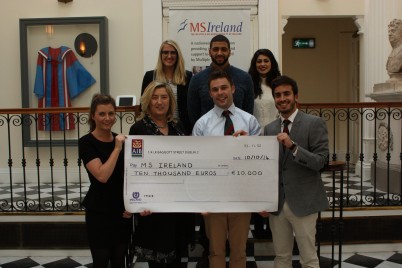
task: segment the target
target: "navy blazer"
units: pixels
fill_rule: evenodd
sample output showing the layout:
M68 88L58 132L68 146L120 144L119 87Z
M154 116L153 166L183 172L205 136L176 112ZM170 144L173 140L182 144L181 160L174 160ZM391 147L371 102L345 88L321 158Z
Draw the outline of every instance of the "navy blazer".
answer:
M283 147L279 145L279 197L278 212L272 214L276 215L280 212L286 199L289 207L295 215L300 217L305 216L327 209L329 205L326 193L323 184L320 171L327 162L329 153L328 144L328 135L326 123L322 118L304 113L299 110L292 124L290 133L290 137L298 146L297 153L294 157L291 151L287 149L283 152ZM274 136L281 132L281 119L279 118L267 125L264 130L265 135Z
M192 130L192 125L190 122L188 114L187 105L187 95L189 83L192 77L192 72L188 71L186 71L186 84L184 85L177 85L177 104L178 108L179 118L185 129L185 131L187 135L191 134ZM147 71L144 76L142 84L141 95L142 96L145 89L155 78L154 79L155 71L153 70L149 71Z

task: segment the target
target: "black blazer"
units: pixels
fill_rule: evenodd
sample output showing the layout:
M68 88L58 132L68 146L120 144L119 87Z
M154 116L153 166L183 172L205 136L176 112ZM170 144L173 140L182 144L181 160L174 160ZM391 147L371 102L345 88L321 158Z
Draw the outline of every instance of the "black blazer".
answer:
M190 122L188 115L187 104L187 100L188 86L193 74L189 71L186 71L186 84L184 85L177 85L177 101L179 116L179 118L185 129L187 135L191 134L192 130L192 125ZM144 76L142 84L141 95L142 96L145 89L155 78L154 79L155 71L153 70L149 71L147 71Z

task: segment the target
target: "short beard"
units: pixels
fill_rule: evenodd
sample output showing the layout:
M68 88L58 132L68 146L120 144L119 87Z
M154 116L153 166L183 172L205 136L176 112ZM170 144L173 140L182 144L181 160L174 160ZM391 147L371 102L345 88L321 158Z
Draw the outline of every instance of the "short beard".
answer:
M219 63L214 59L216 58L211 58L212 62L216 65L218 66L222 66L226 64L228 62L228 58L224 58L226 59L221 63Z

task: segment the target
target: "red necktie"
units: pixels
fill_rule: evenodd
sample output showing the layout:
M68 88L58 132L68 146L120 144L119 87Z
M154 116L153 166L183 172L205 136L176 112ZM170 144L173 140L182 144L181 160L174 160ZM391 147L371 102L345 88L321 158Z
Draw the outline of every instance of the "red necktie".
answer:
M283 121L283 133L287 133L289 136L289 129L288 127L291 122L290 120L286 119L284 120Z
M283 125L283 131L281 132L286 133L289 135L289 129L288 127L291 122L290 120L286 119L282 121ZM284 144L282 144L283 150L284 153L286 149L286 148Z
M224 127L224 135L233 135L234 131L234 126L232 121L230 117L230 111L226 110L224 111L223 111L222 115L225 116L226 119Z

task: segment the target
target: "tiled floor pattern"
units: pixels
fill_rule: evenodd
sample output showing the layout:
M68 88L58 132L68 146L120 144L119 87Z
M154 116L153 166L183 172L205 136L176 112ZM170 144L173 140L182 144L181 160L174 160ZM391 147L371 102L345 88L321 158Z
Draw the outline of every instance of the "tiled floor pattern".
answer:
M41 184L40 187L36 184L30 183L25 186L22 184L13 184L12 190L9 184L0 183L0 211L9 211L12 203L14 206L14 211L24 210L28 206L30 211L38 211L41 203L40 210L53 211L72 211L80 209L80 200L82 201L89 187L89 183L82 183L81 190L78 183L55 183L52 188L51 184ZM361 180L361 178L345 172L343 183L343 202L344 206L357 207L367 205L401 205L401 196L393 194L388 195L382 191L374 189L370 180ZM336 205L339 205L340 199L341 182L339 173L335 173L335 181L331 173L326 173L321 176L330 201L331 203L334 198ZM69 208L65 209L68 202ZM26 201L23 197L26 196Z
M373 187L370 179L364 180L359 177L352 174L347 175L344 171L343 178L343 182L342 184L339 172L337 172L334 179L331 173L322 174L322 178L327 195L331 204L335 198L335 203L338 207L340 200L341 190L342 188L343 201L343 205L349 207L357 207L369 205L381 206L386 205L401 205L401 194L389 194Z
M40 190L37 184L27 184L25 187L21 184L14 184L11 190L9 184L0 184L0 210L7 210L13 202L16 209L24 210L25 203L33 202L35 205L30 209L35 210L38 206L40 200L42 210L63 210L67 202L74 211L79 206L79 202L84 197L89 186L89 183L83 183L81 190L78 184L55 183L52 189L51 184L40 184ZM4 257L0 253L0 268L38 268L40 267L51 268L92 267L91 262L91 258L89 255L80 257L70 256L48 257L29 256L25 257ZM369 181L363 181L358 177L350 175L348 179L345 173L344 176L343 191L344 197L344 205L355 206L359 206L362 204L380 204L394 198L399 205L401 201L400 195L395 195L388 196L384 193L378 190L374 192L374 188ZM360 252L362 253L343 254L341 266L347 268L352 268L365 267L370 268L374 267L385 268L402 268L402 253L396 252L368 253ZM247 268L259 267L257 268L273 267L273 258L272 254L268 254L264 247L266 243L261 243L257 242L248 247L248 257ZM335 180L333 180L332 173L321 175L331 203L333 200L333 195L335 195L335 202L339 205L339 200L341 185L339 174L335 174ZM201 255L199 251L191 252L189 258L183 259L182 267L195 268L203 268ZM321 267L339 267L337 258L331 263L331 254L321 254ZM137 261L134 268L148 268L145 262ZM298 260L298 256L295 256L293 267L300 267ZM373 201L374 194L378 199ZM250 238L252 238L252 231L250 231ZM25 195L28 200L23 200Z
M11 189L9 184L0 184L0 211L3 210L8 211L12 203L14 206L14 210L24 210L25 207L29 207L28 211L67 211L66 206L67 202L69 206L68 211L75 211L80 209L80 204L89 188L89 182L87 183L82 183L80 189L80 185L76 183L54 183L53 186L48 183L43 183L38 186L38 184L28 183L24 186L23 184L13 184ZM39 208L39 204L41 204L40 210Z
M90 256L76 257L78 256L70 257L66 256L54 257L43 257L34 256L30 257L0 257L0 268L72 268L92 267ZM362 253L344 254L341 267L348 268L357 268L361 267L372 268L402 268L402 254L397 252L388 252L374 253ZM249 256L247 259L247 268L273 268L273 256ZM201 264L200 259L202 258L192 257L182 259L182 268L202 268L206 267ZM338 261L331 262L331 255L321 255L321 267L339 267ZM136 268L148 268L148 265L144 262L136 262L133 267ZM298 256L294 256L293 267L300 267L298 260Z
M373 187L370 180L362 180L360 177L351 175L344 174L343 183L341 188L341 180L338 172L335 176L335 180L333 180L332 174L327 173L322 175L322 179L330 202L334 199L337 206L339 205L341 190L342 188L343 200L343 205L349 207L371 206L373 205L377 206L392 205L401 205L401 195L397 194L389 194Z

